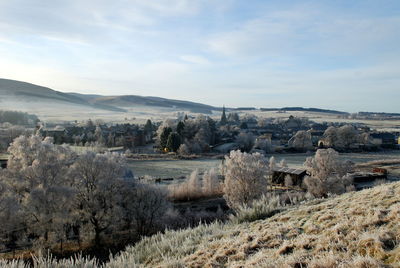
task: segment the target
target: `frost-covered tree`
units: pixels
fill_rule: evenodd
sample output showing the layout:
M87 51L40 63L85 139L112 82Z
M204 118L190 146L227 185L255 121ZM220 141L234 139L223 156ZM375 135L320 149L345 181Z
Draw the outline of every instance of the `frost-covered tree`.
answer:
M81 222L87 222L94 233L94 242L96 246L100 244L101 235L104 231L112 229L117 222L119 210L118 203L122 195L120 195L122 184L121 178L123 177L125 170L125 165L124 158L120 155L108 153L104 154L96 154L92 152L87 152L79 157L71 167L71 177L74 178L74 185L76 189L76 202L79 215Z
M304 179L304 183L309 193L315 196L320 197L325 196L329 193L340 194L352 188L352 181L348 175L348 173L352 171L353 167L352 163L348 161L341 161L339 157L339 153L330 148L328 149L318 149L314 157L310 157L305 160L304 167L306 168L309 175Z
M269 173L268 163L262 155L258 153L250 154L237 151L231 151L229 156L225 156L225 160L223 167L225 175L224 188L224 197L231 208L236 209L243 205L249 205L252 201L261 197L267 190L267 176Z
M256 140L253 148L261 150L267 153L272 152L273 150L272 144L270 140L261 138L257 138Z
M106 141L103 135L103 132L100 126L98 125L97 124L94 134L95 138L97 143L100 145L104 146L106 143Z
M276 160L274 156L271 156L268 163L269 167L269 168L271 171L275 169L277 167Z
M204 173L202 180L202 191L203 195L208 196L216 195L222 193L221 184L219 180L218 175L215 169L213 168Z
M2 182L3 175L0 169L0 223L1 221L0 230L0 249L4 246L10 249L14 249L18 246L18 242L23 236L23 231L25 227L24 220L20 204L17 198L13 192L8 188L6 184Z
M119 204L122 209L122 218L127 227L126 229L133 229L138 236L142 236L149 235L158 230L157 226L162 225L162 218L166 213L170 206L169 202L167 200L167 193L161 188L147 184L140 184L125 182L124 186L121 190L121 194L122 198Z
M227 120L230 124L231 123L235 124L239 122L240 120L238 113L234 112L232 112L228 114Z
M280 162L280 166L283 167L288 167L287 161L284 159L283 158Z
M311 135L311 133L307 131L298 131L288 142L289 147L291 147L297 150L307 150L312 148L313 146Z
M188 145L184 144L181 144L177 152L178 152L179 155L184 155L182 156L189 155L190 155L191 152Z
M323 140L324 146L330 147L334 147L337 143L338 137L337 133L337 129L333 126L329 126L325 131L323 135Z
M353 126L349 125L345 125L338 128L331 126L327 129L325 130L324 135L323 141L325 146L340 149L345 149L349 148L352 144L359 142L360 138L358 132Z
M250 132L242 132L237 136L236 141L239 145L242 150L248 152L252 149L255 143L255 139L254 135Z
M28 137L22 136L16 139L9 148L10 155L8 168L4 173L4 181L16 196L22 211L28 232L36 237L39 244L46 246L63 235L63 227L71 220L68 216L72 208L71 197L75 194L68 176L68 169L73 161L74 155L68 147L54 145L52 138L43 138L37 135Z
M358 142L358 133L356 129L353 126L349 125L345 125L341 127L340 127L337 132L338 134L338 139L340 142L338 145L338 147L348 148L353 144Z

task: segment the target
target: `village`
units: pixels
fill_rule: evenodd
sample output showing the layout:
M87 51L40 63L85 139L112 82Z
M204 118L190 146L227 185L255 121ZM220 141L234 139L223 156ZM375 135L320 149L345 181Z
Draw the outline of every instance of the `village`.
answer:
M55 144L68 144L73 151L79 154L87 151L124 153L129 158L138 160L171 159L200 159L217 158L221 159L232 150L239 150L252 153L257 152L265 155L278 154L285 158L285 154L294 154L309 153L322 148L332 148L341 153L361 153L376 152L388 150L399 150L400 132L383 132L375 131L360 123L355 124L341 123L317 123L305 118L297 117L290 115L290 111L277 111L277 113L287 113L287 118L260 118L251 113L254 108L228 109L224 107L219 118L202 115L195 116L184 113L177 113L176 119L169 119L162 122L153 122L149 119L145 124L122 123L118 124L105 123L101 120L77 121L57 124L41 122L36 118L30 121L24 120L25 124L13 126L9 122L3 123L0 129L0 140L5 144L10 144L12 140L22 134L36 133L44 137L52 137ZM270 180L274 184L285 186L285 177L291 177L293 185L301 186L303 179L307 174L305 169L301 167L290 167L284 165L273 167ZM354 175L354 180L357 189L373 186L375 181L386 180L388 172L384 167L375 165L374 167L357 171ZM0 157L1 168L6 168L8 157L4 144ZM176 180L177 178L158 178L156 182ZM246 111L244 115L239 116L238 111ZM363 112L359 116L366 116Z

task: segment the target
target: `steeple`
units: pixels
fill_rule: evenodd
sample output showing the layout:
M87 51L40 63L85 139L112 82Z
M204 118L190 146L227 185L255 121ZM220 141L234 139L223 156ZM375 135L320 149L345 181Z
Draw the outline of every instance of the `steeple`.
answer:
M227 119L226 115L225 106L223 106L222 117L221 115L220 125L226 125L227 123Z

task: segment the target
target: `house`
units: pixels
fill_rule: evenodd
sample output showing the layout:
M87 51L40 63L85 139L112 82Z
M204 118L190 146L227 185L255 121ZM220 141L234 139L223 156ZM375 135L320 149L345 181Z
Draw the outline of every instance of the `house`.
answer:
M307 173L305 169L296 169L284 167L277 167L272 170L272 183L275 184L279 184L284 185L286 176L289 176L292 180L292 184L295 185L301 185L305 176L307 175Z
M383 147L394 147L396 144L396 140L394 134L385 132L381 132L383 133L371 133L370 136L372 140L372 143L375 145Z
M64 135L66 134L66 130L65 128L60 126L55 126L57 127L51 128L44 127L39 129L39 133L44 137L53 137L56 144L60 144L63 143L64 139Z
M258 142L265 141L269 143L272 143L272 133L264 133L264 134L257 137L256 140Z
M312 129L311 131L310 129L311 139L314 146L319 146L319 143L323 137L324 131L314 130Z

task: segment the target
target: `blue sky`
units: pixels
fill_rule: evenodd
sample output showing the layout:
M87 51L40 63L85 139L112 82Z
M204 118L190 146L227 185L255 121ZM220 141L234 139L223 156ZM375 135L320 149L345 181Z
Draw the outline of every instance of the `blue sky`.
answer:
M109 95L133 94L190 100L215 105L269 107L298 106L327 108L350 111L375 111L400 112L398 103L400 98L400 1L370 0L269 1L209 0L63 0L0 0L0 77L31 82L67 92L95 93Z

